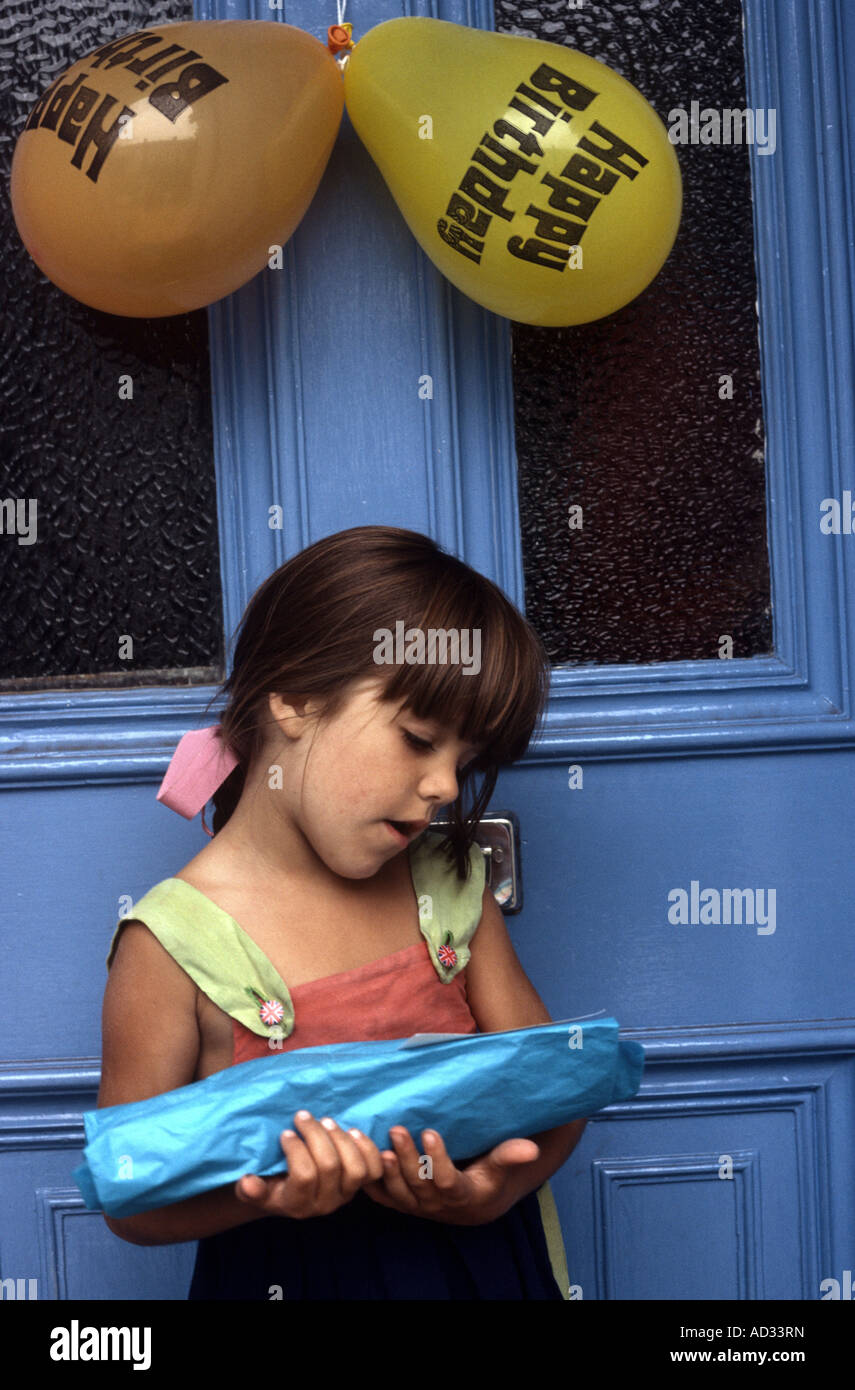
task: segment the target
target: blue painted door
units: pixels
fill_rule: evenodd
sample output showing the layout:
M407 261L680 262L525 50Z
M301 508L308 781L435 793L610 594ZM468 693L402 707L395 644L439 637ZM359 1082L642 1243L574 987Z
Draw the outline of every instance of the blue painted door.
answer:
M555 672L546 732L521 765L503 775L493 802L521 819L525 910L508 922L521 960L555 1018L606 1011L647 1048L646 1082L638 1099L597 1116L554 1183L576 1298L818 1299L845 1288L855 1249L855 1198L849 1177L855 1128L855 935L852 931L855 614L852 535L823 533L820 504L853 488L853 118L855 9L841 0L745 0L749 105L779 109L779 156L753 165L763 364L775 649L769 658ZM270 271L210 310L224 616L231 633L251 592L274 567L317 536L375 521L426 530L523 602L510 382L510 327L450 289L416 246L381 178L345 118L326 176L277 273ZM0 1040L0 1156L4 1202L1 1276L38 1279L42 1298L184 1298L194 1247L135 1248L119 1243L83 1205L70 1177L82 1143L80 1116L97 1095L104 955L120 905L188 862L202 833L156 805L155 792L177 738L199 722L211 690L195 688L2 697L5 879ZM669 893L755 887L775 892L775 928L668 921ZM491 7L482 0L445 0L410 11L492 28ZM321 37L333 16L305 0L288 4L286 21ZM392 0L366 0L352 16L358 33L405 10ZM205 0L198 18L271 17L228 0ZM583 768L583 790L569 788L570 764ZM283 507L283 530L269 529L270 506ZM34 1012L30 982L52 1007ZM432 400L418 390L425 373L433 379Z

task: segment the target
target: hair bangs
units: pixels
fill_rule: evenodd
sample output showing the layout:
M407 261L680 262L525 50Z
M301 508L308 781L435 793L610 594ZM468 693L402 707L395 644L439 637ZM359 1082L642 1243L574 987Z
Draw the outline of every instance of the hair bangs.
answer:
M479 670L468 670L459 662L416 662L397 665L384 686L385 699L403 702L417 717L436 721L456 730L460 739L481 747L473 766L482 769L514 762L525 753L548 696L548 663L538 638L497 587L479 575L480 584L472 585L471 572L461 565L467 576L463 583L451 582L439 586L415 621L406 620L406 630L419 629L426 636L432 630L463 632L464 623L470 634L478 632Z

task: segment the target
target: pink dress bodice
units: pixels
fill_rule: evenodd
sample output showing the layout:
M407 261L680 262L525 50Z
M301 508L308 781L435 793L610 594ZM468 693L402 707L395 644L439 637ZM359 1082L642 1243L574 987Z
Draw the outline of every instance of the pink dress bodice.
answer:
M441 981L431 960L425 940L357 968L290 988L295 1020L293 1031L285 1038L261 1037L233 1018L233 1064L271 1054L271 1050L284 1051L339 1042L403 1038L419 1032L475 1033L479 1030L466 1000L465 969L448 982Z

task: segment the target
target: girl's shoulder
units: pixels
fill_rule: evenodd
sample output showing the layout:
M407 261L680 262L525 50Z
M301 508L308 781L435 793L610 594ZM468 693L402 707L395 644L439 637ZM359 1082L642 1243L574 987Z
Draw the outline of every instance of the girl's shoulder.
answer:
M267 1036L270 1029L260 1017L260 1006L269 1001L279 1008L279 1023L294 1018L288 987L265 954L231 916L184 878L172 877L158 882L133 904L116 925L106 958L107 970L111 966L122 930L131 921L142 922L194 983L213 1003L254 1032Z

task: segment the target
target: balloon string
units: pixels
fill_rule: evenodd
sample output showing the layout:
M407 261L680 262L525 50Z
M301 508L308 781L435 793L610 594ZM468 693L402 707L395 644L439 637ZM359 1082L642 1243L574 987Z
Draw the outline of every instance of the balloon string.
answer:
M337 22L339 26L343 25L345 16L347 0L337 0L337 7L338 15Z

